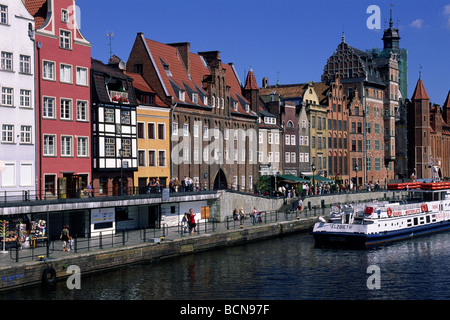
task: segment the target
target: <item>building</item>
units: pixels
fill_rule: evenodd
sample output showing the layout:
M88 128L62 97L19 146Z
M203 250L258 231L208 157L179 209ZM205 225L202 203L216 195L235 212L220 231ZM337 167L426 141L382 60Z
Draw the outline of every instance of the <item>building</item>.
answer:
M89 77L91 62L91 43L84 38L78 26L78 14L73 0L61 0L57 1L43 0L24 0L28 11L35 17L36 44L37 86L36 90L37 102L36 128L37 132L37 177L39 198L57 196L61 198L72 197L79 197L92 178L90 146L91 133L90 120L90 88Z
M34 19L27 10L22 1L2 0L0 4L0 52L1 56L0 71L0 127L1 131L0 152L0 192L11 198L25 199L29 196L33 196L36 189L35 183L36 157L35 149L36 145L35 124L35 64L34 41Z
M250 102L242 95L242 85L232 65L222 63L219 51L201 52L197 54L191 52L189 43L165 44L147 39L140 32L136 38L127 63L127 70L140 74L163 101L171 106L171 177L182 181L189 178L202 189L221 189L226 187L242 190L252 190L257 169L255 157L257 149L255 142L256 136L257 114L250 109Z
M126 72L126 74L132 78L138 104L136 111L137 121L137 135L138 171L134 171L134 187L139 189L139 193L156 192L160 192L161 188L165 188L169 186L170 174L170 160L171 156L170 143L170 109L168 105L163 102L149 86L140 74Z
M400 79L406 78L400 71L399 63L401 56L398 51L399 43L398 29L394 29L391 17L390 28L385 31L383 39L385 47L381 55L380 51L364 52L347 44L344 35L336 51L328 60L322 75L322 82L334 82L338 73L346 96L349 100L360 99L362 104L362 110L357 111L362 113L364 126L364 140L361 149L365 160L356 169L359 159L350 159L352 166L349 170L355 177L358 171L362 176L359 185L377 182L384 185L390 180L395 178L394 165L396 150L396 122L399 118L399 103L401 95L400 86L405 83L400 84ZM360 143L358 139L355 143Z
M408 118L408 149L409 169L410 175L414 174L417 179L442 179L450 177L450 164L447 159L450 157L450 128L449 124L450 118L450 92L442 107L431 102L422 79L419 78L413 95L410 101L407 102Z
M92 117L91 121L92 127L92 139L93 187L96 196L132 194L134 173L138 168L137 131L137 120L136 111L138 104L133 85L133 79L124 73L125 64L114 56L107 65L98 60L92 59L91 79L92 97Z

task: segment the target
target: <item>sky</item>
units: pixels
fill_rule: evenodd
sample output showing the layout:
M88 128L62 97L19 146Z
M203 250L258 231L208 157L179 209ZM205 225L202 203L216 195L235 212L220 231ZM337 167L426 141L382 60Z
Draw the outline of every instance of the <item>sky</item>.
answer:
M450 89L450 0L419 1L415 0L248 0L127 0L75 0L81 11L81 32L92 44L92 57L106 62L110 57L109 33L115 34L111 39L112 53L127 61L138 31L143 33L146 38L163 43L190 42L193 53L220 50L223 63L234 63L239 79L244 82L248 71L252 68L260 87L265 76L269 79L269 85L304 83L310 81L319 82L326 62L336 49L344 31L346 43L361 50L383 47L383 30L388 27L391 8L394 25L400 29L400 47L408 50L408 98L412 96L421 71L422 79L432 102L443 105ZM368 7L375 4L380 10L378 15ZM369 26L380 22L380 29L367 27L369 19Z

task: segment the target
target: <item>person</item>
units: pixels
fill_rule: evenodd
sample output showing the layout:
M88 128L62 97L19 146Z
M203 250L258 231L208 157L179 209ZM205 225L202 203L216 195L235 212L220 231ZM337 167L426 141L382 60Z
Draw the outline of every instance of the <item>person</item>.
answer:
M72 251L71 250L73 251L74 243L74 241L72 237L69 237L68 244L68 251Z
M239 220L237 221L241 220L239 218L239 214L237 208L235 208L233 212L233 216L234 220Z
M252 213L253 215L253 223L256 224L257 222L257 216L258 214L255 206Z
M69 226L67 225L65 225L61 232L60 238L62 241L63 252L68 251L68 242L70 237L69 234Z
M92 182L90 182L87 187L88 191L88 197L92 197Z
M245 214L245 213L242 207L241 206L239 213L241 221L242 220L246 219Z
M190 233L194 234L196 226L195 217L196 214L194 213L192 207L189 211L189 220L190 224L189 225Z
M184 232L185 234L187 231L187 229L190 223L189 220L189 213L187 212L186 211L183 217L182 221Z
M298 210L301 211L302 211L303 206L303 202L301 198L299 198L298 206Z

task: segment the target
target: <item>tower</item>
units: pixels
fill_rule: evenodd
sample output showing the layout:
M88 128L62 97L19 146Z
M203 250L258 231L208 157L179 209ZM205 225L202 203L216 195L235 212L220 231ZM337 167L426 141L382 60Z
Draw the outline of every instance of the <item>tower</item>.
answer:
M430 106L429 108L430 99L426 91L423 81L419 78L411 102L408 112L414 116L409 119L413 122L413 127L412 129L414 136L411 146L412 150L414 153L412 161L413 161L416 177L420 179L426 179L431 178L431 170L428 168L431 164L431 150L430 127Z

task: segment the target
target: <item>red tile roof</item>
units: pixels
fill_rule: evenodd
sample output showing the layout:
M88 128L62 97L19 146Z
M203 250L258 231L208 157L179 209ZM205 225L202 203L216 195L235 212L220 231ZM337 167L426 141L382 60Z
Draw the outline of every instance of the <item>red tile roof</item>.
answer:
M253 70L250 67L250 70L247 75L246 83L244 89L249 90L259 90Z
M430 100L430 99L427 93L424 85L421 79L419 79L416 86L412 99L413 100Z
M25 6L28 11L35 19L35 28L38 29L42 26L46 19L47 13L47 0L25 0Z
M133 86L137 89L141 91L155 94L155 103L157 106L164 107L168 107L168 105L163 102L156 93L148 84L145 80L140 74L128 72L124 73L133 79Z

